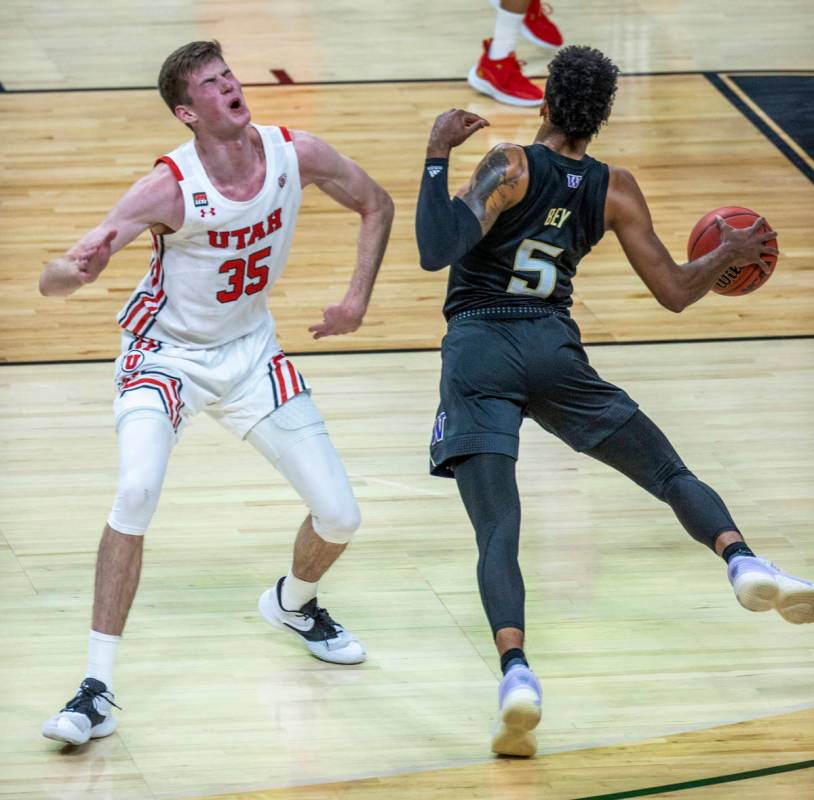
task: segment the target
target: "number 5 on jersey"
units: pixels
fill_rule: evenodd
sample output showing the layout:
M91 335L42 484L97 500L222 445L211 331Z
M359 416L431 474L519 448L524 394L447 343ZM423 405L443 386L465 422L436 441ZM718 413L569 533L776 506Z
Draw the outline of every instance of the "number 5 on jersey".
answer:
M557 277L557 270L554 262L536 256L542 254L555 258L563 252L563 248L556 247L547 243L531 239L525 239L520 245L516 252L513 269L517 272L531 273L531 277L512 276L506 288L507 293L530 295L544 299L550 296L556 287Z
M269 274L268 266L257 263L271 254L271 247L267 247L251 254L247 260L241 258L229 260L223 263L219 269L220 274L229 274L228 288L220 291L216 295L216 299L222 303L234 302L244 294L252 295L262 290L267 285Z

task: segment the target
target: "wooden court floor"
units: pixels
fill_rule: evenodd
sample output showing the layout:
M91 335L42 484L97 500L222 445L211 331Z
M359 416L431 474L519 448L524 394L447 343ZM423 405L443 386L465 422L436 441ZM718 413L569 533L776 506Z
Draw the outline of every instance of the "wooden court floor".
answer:
M527 591L528 652L545 688L540 757L528 765L508 765L489 756L488 739L496 707L497 665L476 590L473 536L452 482L427 476L426 444L437 398L438 353L303 355L296 363L309 379L351 476L365 519L358 538L322 585L322 602L369 645L370 661L347 670L312 660L295 643L267 627L254 610L257 597L287 566L292 536L303 514L300 501L254 452L203 417L186 431L171 461L163 500L148 536L144 573L116 670L121 729L107 741L63 750L39 736L39 723L64 701L82 672L96 542L115 484L116 447L109 422L110 364L16 366L0 369L4 458L0 625L5 654L0 668L2 737L0 795L18 798L170 798L274 790L277 797L412 796L492 797L578 797L733 774L814 760L810 712L814 705L814 639L810 626L790 626L774 615L752 615L735 604L722 564L685 535L667 510L635 486L532 427L524 426L518 474L524 505L522 555ZM589 356L603 375L623 385L668 434L688 464L723 495L754 547L790 571L814 574L811 389L814 385L814 350L810 340L591 347ZM800 770L753 780L797 787L769 797L798 798L813 772ZM756 725L729 729L720 726L752 720Z
M724 205L740 205L761 210L780 233L781 265L761 291L743 300L711 295L679 316L665 313L634 274L614 237L606 237L581 267L576 285L574 314L588 342L809 334L814 328L811 214L814 185L702 75L622 77L612 121L596 140L594 155L633 170L650 201L657 230L676 257L683 258L690 229L706 211ZM40 298L34 291L42 260L54 256L92 226L154 159L185 137L153 91L50 93L0 95L0 171L4 192L0 231L0 361L80 360L113 357L119 340L111 321L145 270L149 260L149 237L143 237L120 254L103 279L67 299ZM306 194L288 267L270 300L283 344L289 352L437 347L443 333L442 306L447 274L421 272L414 237L414 211L426 137L436 113L453 106L468 106L489 117L493 126L454 153L451 188L463 183L487 148L501 141L531 141L539 123L536 113L478 100L465 83L460 82L257 88L246 91L256 118L317 131L358 161L391 192L397 206L394 230L365 326L354 336L314 344L306 330L325 306L341 298L356 250L351 218L314 190Z
M528 652L545 688L539 758L523 763L491 758L488 749L499 672L477 593L473 536L453 483L426 475L429 426L435 412L445 275L420 272L412 228L424 143L435 114L456 105L487 115L493 126L454 154L452 182L463 182L485 149L500 141L531 141L538 124L534 112L502 107L474 94L462 80L494 18L488 3L343 3L170 1L158 13L121 0L50 5L13 1L0 6L0 290L0 642L0 799L32 800L200 798L613 800L624 797L802 800L814 796L814 631L739 608L720 563L687 537L664 507L630 483L530 426L524 426L518 472L523 502L522 562L527 588ZM190 426L173 456L160 509L148 536L143 579L122 646L117 675L120 729L87 747L61 749L39 736L39 724L66 700L83 673L96 544L114 490L117 458L110 411L116 311L148 265L143 238L119 255L100 281L67 300L39 298L35 284L43 260L65 251L159 155L187 138L150 87L164 55L186 40L219 37L246 90L256 120L313 130L359 162L392 193L397 209L394 232L366 323L356 335L315 343L306 330L342 292L354 255L354 220L313 193L306 193L289 267L270 297L282 344L307 376L351 476L365 520L355 542L321 585L322 602L367 643L371 658L360 667L340 668L313 660L256 615L256 598L288 565L293 534L304 513L299 499L257 455L203 417ZM760 108L747 118L716 86L738 71L812 73L809 3L781 0L768 14L760 4L627 2L556 5L568 41L593 44L611 55L624 70L612 118L591 149L595 156L633 170L650 202L657 230L678 259L695 220L716 205L740 204L762 211L780 233L781 264L766 286L747 298L708 297L679 316L661 310L632 272L616 242L607 237L580 266L573 311L602 375L624 386L666 432L691 468L721 493L755 549L791 572L814 578L814 284L813 183L757 126ZM549 56L523 40L519 48L531 74L542 75Z

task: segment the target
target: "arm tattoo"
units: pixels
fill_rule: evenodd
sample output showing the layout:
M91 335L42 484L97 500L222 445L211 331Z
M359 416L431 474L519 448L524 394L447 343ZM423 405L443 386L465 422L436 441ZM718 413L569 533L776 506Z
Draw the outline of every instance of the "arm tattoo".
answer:
M512 190L520 180L520 175L510 175L510 161L503 149L495 149L487 154L478 166L472 180L460 197L472 211L481 223L482 229L486 233L502 210Z

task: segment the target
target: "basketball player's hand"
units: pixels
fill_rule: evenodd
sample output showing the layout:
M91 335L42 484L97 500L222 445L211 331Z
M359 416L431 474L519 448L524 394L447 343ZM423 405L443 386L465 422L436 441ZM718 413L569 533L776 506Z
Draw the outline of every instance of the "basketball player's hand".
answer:
M451 109L437 116L430 134L427 150L427 157L448 157L451 149L461 144L479 130L490 125L489 121L474 113L460 109Z
M766 274L771 273L771 266L762 259L763 254L779 255L779 251L774 247L765 243L776 238L778 234L772 230L761 232L761 228L765 225L764 217L759 217L749 228L736 228L727 224L722 217L717 215L716 219L721 235L721 244L728 247L731 251L732 255L730 266L742 267L755 264Z
M68 251L68 256L74 261L77 276L81 282L86 284L94 282L109 262L111 255L111 245L117 234L116 230L93 232Z
M318 339L333 335L339 335L353 332L361 326L364 315L364 311L346 304L340 304L329 306L323 310L323 322L308 327L309 332L313 333L313 338Z

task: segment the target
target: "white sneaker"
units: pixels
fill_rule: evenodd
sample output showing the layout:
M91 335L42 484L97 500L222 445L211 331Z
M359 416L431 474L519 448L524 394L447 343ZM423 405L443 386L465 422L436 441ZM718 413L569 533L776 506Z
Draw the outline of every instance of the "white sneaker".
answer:
M735 556L728 562L727 573L739 603L748 610L759 612L775 609L788 622L799 624L814 622L814 586L811 582L783 573L766 559L755 556Z
M527 666L518 665L511 668L501 680L499 691L499 703L500 717L492 739L492 752L502 755L525 757L532 757L537 752L537 741L534 731L541 718L541 705L542 693L539 683L533 673Z
M298 638L315 657L324 661L340 664L357 664L366 660L366 649L360 640L333 620L325 609L318 607L316 597L296 611L288 610L282 607L281 594L284 577L280 577L276 585L262 594L258 603L259 610L264 619L273 626L290 632Z
M106 737L114 732L117 726L112 711L114 697L103 682L93 678L85 678L76 694L57 715L46 721L42 727L42 734L47 738L75 745L85 744L89 739Z

